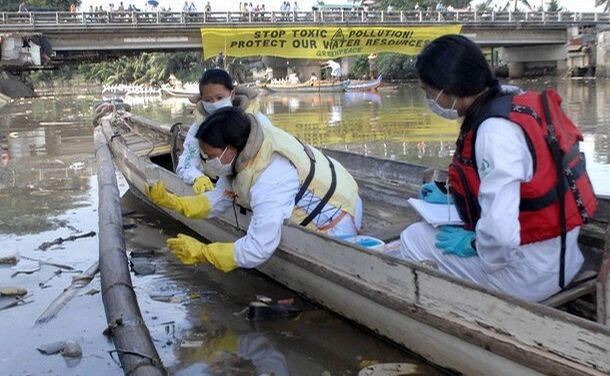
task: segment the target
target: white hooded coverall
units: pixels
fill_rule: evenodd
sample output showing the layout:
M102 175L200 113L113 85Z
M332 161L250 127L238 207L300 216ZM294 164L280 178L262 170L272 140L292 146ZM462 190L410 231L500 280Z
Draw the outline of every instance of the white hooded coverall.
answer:
M520 199L520 184L533 178L532 157L527 145L523 131L519 125L502 118L489 118L480 125L476 136L475 148L480 184L478 200L482 213L475 229L477 256L462 258L452 254L444 255L442 249L435 248L436 236L440 230L422 222L411 225L401 233L401 256L414 261L435 260L441 271L527 300L536 301L544 300L559 291L560 237L520 246L520 224L518 219ZM576 227L567 233L565 263L566 281L571 281L584 261L577 242L580 227Z

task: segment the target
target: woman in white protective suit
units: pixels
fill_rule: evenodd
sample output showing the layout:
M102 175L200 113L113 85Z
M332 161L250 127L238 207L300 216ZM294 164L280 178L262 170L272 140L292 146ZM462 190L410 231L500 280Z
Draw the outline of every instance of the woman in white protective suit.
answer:
M582 135L560 108L561 99L555 91L531 92L507 92L501 89L481 51L473 42L463 36L449 35L438 38L426 46L417 59L416 68L430 108L437 115L450 119L463 118L449 173L449 198L445 186L436 182L424 184L419 192L425 201L439 203L454 202L465 225L434 228L426 223L415 223L401 233L401 253L403 257L414 261L433 260L443 272L528 300L540 301L558 292L573 279L584 261L577 242L580 226L595 212L596 200L585 169L584 156L577 148Z
M194 192L198 194L213 189L213 185L210 179L201 168L201 161L198 141L195 136L203 119L221 108L233 106L241 108L248 113L252 113L261 121L268 121L266 117L260 113L258 103L256 99L257 94L254 90L240 86L234 87L231 76L225 71L221 69L208 69L202 76L199 82L199 90L200 94L189 100L196 104L195 119L186 136L176 170L177 175L187 184L192 184Z
M180 197L166 191L162 183L156 183L146 191L153 203L178 212L189 218L210 218L230 209L235 204L252 211L251 220L246 235L232 243L218 243L204 244L193 238L182 234L167 241L170 250L186 264L207 262L228 273L237 267L254 268L269 259L279 244L284 220L288 219L302 226L334 236L356 236L361 225L362 207L356 182L341 164L268 122L261 122L257 117L232 106L217 110L201 124L196 135L205 165L219 180L213 190L194 196Z

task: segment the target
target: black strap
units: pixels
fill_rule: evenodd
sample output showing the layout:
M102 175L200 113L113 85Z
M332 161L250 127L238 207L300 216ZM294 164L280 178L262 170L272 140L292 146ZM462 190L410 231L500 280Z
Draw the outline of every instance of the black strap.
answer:
M308 157L310 161L310 168L307 176L300 188L295 198L295 206L299 202L309 187L312 181L315 174L315 158L309 147L299 139L295 137L303 147L305 152Z
M561 233L560 238L560 260L559 283L560 288L564 290L565 284L565 264L566 242L567 229L566 228L565 197L565 190L563 168L563 151L561 150L549 108L547 92L545 89L541 96L548 133L545 137L548 146L549 146L555 165L557 180L556 189L559 200L559 216Z
M531 198L521 198L519 211L524 212L537 211L542 209L557 202L559 198L556 187L553 187L542 196ZM573 177L576 180L582 176L586 171L585 161L579 157L579 159L572 169ZM562 180L564 185L564 190L570 187L569 185L567 177L563 176Z
M314 209L300 224L302 226L306 226L319 214L335 192L337 180L334 165L332 161L328 156L324 155L328 161L331 172L331 183L329 188L325 195Z

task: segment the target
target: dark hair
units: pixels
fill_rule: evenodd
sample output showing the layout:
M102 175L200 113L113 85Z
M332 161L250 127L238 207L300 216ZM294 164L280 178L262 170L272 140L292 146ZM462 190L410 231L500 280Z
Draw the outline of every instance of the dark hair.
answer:
M229 91L234 89L231 76L224 70L220 69L210 69L205 71L199 81L200 92L202 87L208 84L219 84L225 86Z
M433 88L442 89L445 93L463 97L471 96L480 93L487 87L492 88L498 86L498 82L491 70L480 48L468 38L460 35L446 35L438 38L429 43L417 57L416 68L420 80Z
M234 146L238 151L242 151L246 144L250 133L250 120L242 109L235 107L225 107L216 111L205 119L199 128L196 134L197 139L216 148L224 148L228 146Z

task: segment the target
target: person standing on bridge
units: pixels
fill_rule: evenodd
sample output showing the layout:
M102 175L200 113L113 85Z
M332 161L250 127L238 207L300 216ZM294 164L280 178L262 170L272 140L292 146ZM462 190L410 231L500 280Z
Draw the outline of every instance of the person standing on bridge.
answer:
M26 1L24 0L22 0L21 4L19 5L18 12L28 12L28 10L26 5Z
M573 279L584 261L577 242L580 226L594 214L596 199L585 168L585 161L577 146L583 135L560 108L561 98L554 90L546 90L541 93L507 89L499 85L479 47L465 36L447 35L436 39L426 46L417 58L416 69L431 111L447 119L462 119L453 160L448 170L449 196L445 185L437 182L423 184L420 193L422 200L445 205L452 201L465 225L435 228L423 221L410 226L401 233L401 253L404 258L416 261L433 260L443 272L528 300L537 301L543 300L558 292Z
M199 152L199 144L195 136L200 125L206 117L221 108L233 106L241 108L248 113L252 113L263 122L268 122L267 118L259 112L259 106L256 100L256 91L241 87L234 87L231 76L225 71L220 69L210 69L203 74L199 83L199 95L189 99L198 106L195 115L195 119L188 132L183 145L183 151L180 156L176 171L177 175L187 184L193 184L194 193L201 193L214 188L210 179L202 170L201 160ZM213 179L217 176L207 172Z

